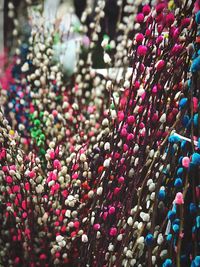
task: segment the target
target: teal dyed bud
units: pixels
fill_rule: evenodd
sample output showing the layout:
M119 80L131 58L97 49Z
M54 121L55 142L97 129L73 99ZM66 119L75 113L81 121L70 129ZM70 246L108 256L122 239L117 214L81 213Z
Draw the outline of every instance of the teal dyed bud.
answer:
M188 99L186 98L182 98L179 103L179 109L183 109L186 105L188 101Z
M191 72L194 72L192 73L199 71L200 69L200 57L198 57L194 59L191 66Z
M173 231L176 233L178 233L180 228L178 224L174 224L172 227Z
M195 114L193 120L195 126L198 126L198 114Z
M158 199L160 200L164 200L166 195L166 194L165 190L160 190L158 194Z
M196 23L199 24L200 24L200 12L199 10L196 14L195 19Z
M183 183L182 184L182 179L181 178L177 178L174 183L174 185L177 189L178 188L182 187Z
M196 205L194 203L190 203L189 208L189 210L191 214L196 213L197 209Z
M168 213L168 218L170 221L174 220L176 213L174 210L170 210Z
M154 239L152 234L148 234L145 239L145 242L148 246L152 245Z
M172 265L172 260L170 259L166 259L162 266L163 267L171 267Z
M175 143L180 141L180 137L176 135L171 135L168 139L170 143Z
M198 153L194 153L192 156L192 161L191 162L195 165L200 165L200 154Z

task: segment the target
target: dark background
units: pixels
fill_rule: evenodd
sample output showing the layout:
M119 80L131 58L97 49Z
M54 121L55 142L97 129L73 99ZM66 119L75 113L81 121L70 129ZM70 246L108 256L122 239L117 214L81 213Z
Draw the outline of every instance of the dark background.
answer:
M114 0L107 0L105 11L106 15L104 20L102 21L101 25L103 34L108 34L113 40L115 36L116 27L116 23L118 15L118 8L116 2L118 1ZM14 27L13 23L13 19L8 18L8 2L10 1L5 0L4 3L4 40L5 44L4 45L8 50L12 47L14 47L12 32ZM13 0L15 14L15 18L16 17L20 18L20 16L26 18L26 10L25 5L26 5L24 0ZM86 0L74 0L74 2L76 13L79 18L81 18L81 15L85 8L86 4ZM33 0L32 2L34 6L35 5L40 3L44 1ZM89 24L93 19L92 15L88 19L87 24ZM98 0L94 0L94 5L95 7L95 2ZM100 42L102 38L102 36L101 35L100 38Z

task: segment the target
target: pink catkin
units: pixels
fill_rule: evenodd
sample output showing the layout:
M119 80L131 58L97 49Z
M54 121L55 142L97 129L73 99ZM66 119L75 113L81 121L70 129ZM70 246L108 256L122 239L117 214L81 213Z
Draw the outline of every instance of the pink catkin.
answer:
M123 111L119 111L118 114L118 119L119 121L123 121L124 119L124 112Z
M100 224L94 224L93 228L96 232L97 231L100 229Z
M184 157L182 160L182 163L183 167L188 168L190 164L190 159L188 157Z
M124 179L125 181L124 177L120 176L122 177L119 177L118 181L120 184L124 183Z
M50 151L49 156L51 157L49 158L53 160L55 157L55 152L54 151Z
M178 192L176 195L174 202L175 204L180 205L184 204L183 195L181 192Z
M110 207L109 210L109 214L114 214L115 212L115 208L114 207Z
M132 114L130 117L129 115L127 121L129 125L130 125L134 124L135 120L135 118Z
M140 45L137 50L137 55L140 56L145 56L147 53L147 47L143 45Z
M53 164L54 168L60 170L61 169L61 165L60 161L56 159L57 160L54 160Z
M156 8L156 12L158 13L162 12L166 5L163 3L161 3L157 5Z
M37 175L36 174L34 171L30 171L28 175L30 179L31 178L33 178Z
M159 60L156 64L155 66L157 70L157 71L161 71L164 67L165 65L165 61L163 60Z
M170 26L174 23L175 19L174 14L172 13L168 13L170 14L167 14L166 18L166 22L167 26Z
M151 11L151 9L149 5L144 5L142 9L142 11L145 16L149 15L149 14Z
M74 224L74 226L77 230L80 226L80 225L79 221L75 221Z
M25 184L25 190L28 191L30 190L30 185L27 181Z
M190 25L191 19L189 18L183 18L181 22L181 26L184 28L188 27Z
M6 182L10 184L11 182L12 184L13 180L11 176L7 176L6 178Z
M144 39L144 35L142 33L138 33L135 38L136 42L138 43L142 43L142 42Z
M137 13L136 20L138 23L142 23L144 20L144 14L143 13L139 13L138 15Z
M113 227L110 229L110 233L109 231L110 236L116 236L117 234L117 229L114 227Z

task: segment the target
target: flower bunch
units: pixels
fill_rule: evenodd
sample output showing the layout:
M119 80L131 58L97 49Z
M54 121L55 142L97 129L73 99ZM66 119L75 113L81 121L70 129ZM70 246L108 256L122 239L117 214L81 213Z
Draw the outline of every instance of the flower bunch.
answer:
M82 29L90 38L89 52L85 58L80 59L76 74L66 80L59 65L53 62L53 40L55 33L54 26L48 33L42 25L35 25L31 34L25 57L18 60L14 78L7 88L7 97L4 104L6 112L0 112L0 163L1 167L0 184L0 226L1 230L0 251L3 266L144 266L198 266L198 237L200 222L198 207L199 195L200 143L199 120L199 35L200 13L193 14L194 1L185 1L185 4L160 2L154 5L147 4L140 6L141 1L128 1L124 7L119 0L118 38L112 41L105 35L101 43L104 50L104 60L107 66L123 67L122 78L101 76L92 67L92 53L101 32L100 22L104 19L105 1L99 0L95 10L94 22ZM82 17L83 24L92 11L88 5ZM17 109L19 102L24 108ZM131 65L131 74L127 69ZM23 119L27 122L25 129Z

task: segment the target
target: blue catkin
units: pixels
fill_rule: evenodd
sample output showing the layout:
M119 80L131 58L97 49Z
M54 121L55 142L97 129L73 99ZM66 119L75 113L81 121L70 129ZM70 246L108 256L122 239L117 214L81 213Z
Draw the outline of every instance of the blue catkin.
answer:
M188 101L188 99L186 98L182 98L179 103L179 109L183 109L186 105Z
M192 60L194 60L198 55L195 51L194 54L192 56Z
M25 57L26 55L27 54L29 50L29 46L25 43L23 43L20 48L21 54L23 54Z
M170 150L171 154L173 154L174 156L175 150L174 146L173 145L171 148L171 152Z
M172 260L168 258L169 259L166 259L162 266L165 267L171 267L172 265Z
M194 73L200 70L200 58L198 55L198 57L194 59L191 65L191 70L190 68L191 72L193 72Z
M176 212L174 210L170 210L168 213L168 215L167 215L169 220L172 221L173 221L176 215Z
M164 200L166 195L166 194L165 190L160 190L158 194L158 199L160 200Z
M192 84L191 79L189 79L188 82L188 86L190 89L191 86L191 82Z
M177 174L178 176L182 176L183 172L184 169L181 167L179 169L178 167Z
M197 24L200 24L200 11L198 11L195 16L195 20Z
M195 259L195 264L198 266L200 266L200 256L196 256Z
M149 233L146 237L145 239L145 243L149 246L153 244L153 242L154 238L152 234Z
M182 179L180 178L176 178L175 183L174 181L174 185L177 189L178 188L182 187L183 183L182 184Z
M197 209L196 205L194 203L190 203L189 208L190 213L192 214L196 213Z
M198 147L200 150L200 137L198 140Z
M192 229L192 230L193 235L196 231L196 226L193 226Z
M181 156L182 157L179 157L178 162L179 164L183 164L182 163L183 156Z
M184 115L182 119L182 125L186 128L189 126L190 118L188 115Z
M168 175L169 173L169 168L167 167L163 169L162 172L163 174Z
M173 231L177 234L178 233L180 228L179 225L176 224L172 226Z
M174 224L175 224L179 225L180 223L180 219L175 219L173 223Z
M200 226L200 216L197 216L196 219L196 226L199 230Z
M181 149L183 150L185 147L187 143L184 139L181 143Z
M191 162L195 165L200 165L200 154L198 153L194 153L192 156L192 161Z
M169 243L170 242L172 238L172 234L168 234L166 239Z
M177 208L176 204L173 204L172 211L176 213L177 212Z
M198 126L198 114L195 114L193 118L194 126Z
M175 143L180 141L180 137L175 135L171 135L168 139L170 143Z
M194 260L192 262L191 267L200 267L200 256L196 256Z

